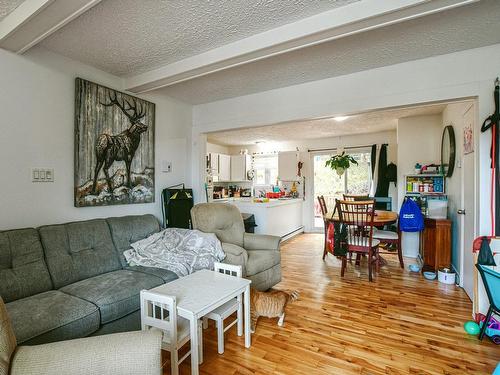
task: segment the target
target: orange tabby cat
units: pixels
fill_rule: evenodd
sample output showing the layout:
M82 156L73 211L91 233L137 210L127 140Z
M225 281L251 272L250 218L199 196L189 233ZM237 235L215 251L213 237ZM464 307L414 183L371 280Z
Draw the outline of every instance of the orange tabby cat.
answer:
M255 329L257 321L260 316L271 318L275 317L279 317L278 323L279 327L283 325L285 314L285 308L287 304L297 300L300 292L296 291L289 293L283 291L273 290L266 292L260 292L252 288L251 289L250 297L251 315L251 331L255 333Z

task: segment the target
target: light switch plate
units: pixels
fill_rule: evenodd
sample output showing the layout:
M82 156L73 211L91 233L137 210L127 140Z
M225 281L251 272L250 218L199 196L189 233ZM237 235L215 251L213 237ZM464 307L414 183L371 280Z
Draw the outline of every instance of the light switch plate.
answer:
M54 180L54 170L49 168L32 168L31 171L32 182L53 182Z

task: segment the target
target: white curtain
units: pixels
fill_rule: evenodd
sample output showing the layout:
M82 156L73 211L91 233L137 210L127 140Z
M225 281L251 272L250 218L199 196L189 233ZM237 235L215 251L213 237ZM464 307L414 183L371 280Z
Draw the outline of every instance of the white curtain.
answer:
M378 174L379 160L380 154L379 156L380 145L376 144L376 149L375 156L376 154L375 163L375 168L373 168L373 170L370 189L370 196L373 197L375 196L377 186L378 178Z

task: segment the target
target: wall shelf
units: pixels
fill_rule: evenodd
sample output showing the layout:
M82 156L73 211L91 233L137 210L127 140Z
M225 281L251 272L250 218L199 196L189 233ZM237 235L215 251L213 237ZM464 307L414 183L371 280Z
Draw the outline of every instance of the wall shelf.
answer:
M409 174L405 176L405 195L442 195L446 193L445 186L445 176L438 174Z

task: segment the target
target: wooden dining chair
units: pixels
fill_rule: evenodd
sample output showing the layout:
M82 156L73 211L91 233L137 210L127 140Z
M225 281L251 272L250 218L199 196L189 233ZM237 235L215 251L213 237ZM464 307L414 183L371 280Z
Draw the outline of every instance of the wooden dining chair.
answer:
M396 232L387 230L385 230L374 227L373 230L373 238L378 240L386 245L386 247L396 248L397 252L385 250L383 254L397 254L399 259L400 267L404 269L404 262L402 254L401 239L401 234L398 226L398 230ZM344 194L343 196L345 201L365 201L370 200L369 195L354 195ZM392 199L390 198L386 198L374 197L375 205L376 207L377 202L386 203L385 209L389 208L389 212L390 210ZM358 263L359 256L357 259L357 265Z
M375 265L378 271L379 263L378 247L380 241L373 238L374 208L374 200L362 201L356 201L336 200L336 206L338 211L340 223L347 226L347 234L345 239L345 243L348 252L352 252L357 254L366 254L368 259L368 267L369 281L373 281L373 266ZM342 264L341 275L343 278L347 264L347 256L342 256Z
M323 219L324 225L324 249L322 259L324 260L326 256L330 250L328 239L328 233L329 223L326 219L325 221L325 216L328 212L325 199L323 195L317 197L321 211Z

